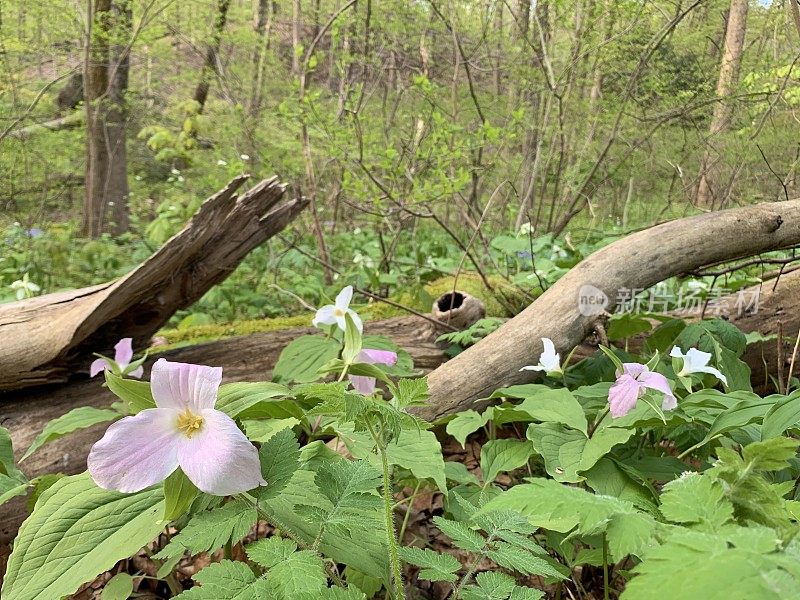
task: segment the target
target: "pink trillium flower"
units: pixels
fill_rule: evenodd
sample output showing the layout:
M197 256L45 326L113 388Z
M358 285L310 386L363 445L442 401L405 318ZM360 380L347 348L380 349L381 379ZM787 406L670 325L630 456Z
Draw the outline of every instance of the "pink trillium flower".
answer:
M179 467L199 490L213 495L224 496L244 492L266 484L261 474L258 452L229 416L214 408L223 368L172 362L160 358L152 367L151 388L156 407L122 419L111 425L101 440L94 444L87 459L88 472L100 488L129 493L139 491L164 480Z
M358 314L353 310L349 308L353 293L353 286L345 286L336 297L334 305L326 305L317 310L314 318L311 323L318 328L321 325L337 325L342 331L346 331L346 324L345 315L349 314L359 332L363 332L363 324Z
M141 378L144 372L142 365L128 373L125 373L126 368L130 365L133 355L132 342L132 338L122 338L115 346L115 353L114 360L121 373L136 378ZM101 372L107 369L112 371L113 365L105 358L98 358L91 363L90 368L90 377L94 377Z
M623 363L623 373L617 372L617 379L610 389L608 398L611 415L615 418L625 416L633 409L637 401L649 388L663 393L662 410L671 410L677 407L677 400L670 388L668 380L663 375L650 371L646 365L635 363Z
M380 364L391 366L395 365L398 358L397 353L390 351L371 349L362 349L356 357L355 363ZM374 392L376 387L376 378L365 376L350 375L349 378L355 390L364 395L368 395Z

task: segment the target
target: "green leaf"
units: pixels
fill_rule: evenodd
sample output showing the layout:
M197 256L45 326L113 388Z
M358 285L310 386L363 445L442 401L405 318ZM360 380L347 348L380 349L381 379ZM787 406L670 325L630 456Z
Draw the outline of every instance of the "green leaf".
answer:
M299 420L293 417L283 419L269 419L247 420L242 423L246 434L249 439L255 442L263 443L267 441L278 432L288 428L290 429L301 423Z
M317 335L306 335L298 338L289 343L282 352L273 370L273 379L279 382L286 383L294 382L301 383L315 382L318 378L318 371L329 361L338 357L340 348L339 343L332 339Z
M479 573L476 577L477 585L472 585L464 586L461 596L462 600L507 600L513 592L516 586L514 578L499 572L488 571Z
M347 366L355 362L357 356L361 350L362 346L362 339L361 334L355 324L351 315L346 312L345 318L344 347L342 353L342 359Z
M196 573L192 578L201 585L179 594L176 598L182 600L260 600L274 597L267 583L263 580L257 579L255 574L245 563L228 560L224 560L218 563L214 563Z
M470 552L481 552L486 542L483 537L464 523L443 518L438 516L433 518L434 523L444 534L450 538L457 547Z
M632 313L625 312L614 314L610 319L607 333L609 341L617 341L626 339L640 333L649 332L652 328L650 321L643 317Z
M451 420L446 424L446 432L453 437L464 447L468 436L486 425L492 416L492 412L490 409L481 414L476 411L470 409L459 413Z
M545 388L545 389L525 398L523 402L516 406L499 408L495 409L495 422L499 424L510 422L512 416L516 417L519 412L523 413L535 421L561 423L584 433L587 431L587 421L583 408L572 393L564 388L555 389Z
M248 558L263 567L268 569L288 559L290 555L296 551L297 547L296 543L288 539L273 536L268 538L259 540L246 546L245 548Z
M4 474L0 474L0 505L1 505L13 498L19 496L24 495L33 484L29 482L23 482L21 483L16 479Z
M761 439L764 440L779 436L784 432L800 424L800 391L796 391L791 394L777 401L773 406L769 408L764 417L761 429Z
M302 420L303 412L291 398L291 391L285 386L271 382L237 382L220 385L217 402L215 408L235 419L272 418L288 418L293 417Z
M508 600L540 600L545 597L545 592L541 590L533 588L519 586L515 586Z
M429 581L439 581L454 582L457 578L455 574L462 567L457 559L449 554L439 553L426 548L424 549L409 546L399 548L400 558L404 561L421 568L418 577Z
M182 555L187 551L192 555L208 551L212 551L220 548L230 540L235 543L242 539L256 522L257 514L255 508L240 500L227 503L221 507L194 515L183 529L154 557L158 559L165 559Z
M502 567L514 571L527 575L537 575L559 580L565 579L564 575L555 568L548 562L542 558L535 556L528 551L504 542L496 542L493 549L486 553L488 557Z
M695 473L687 472L679 478L665 485L661 497L661 513L669 520L676 523L696 525L701 531L716 531L733 518L733 506L724 496L722 485L709 476L705 476Z
M164 481L164 493L165 505L164 520L168 522L176 519L182 516L186 513L199 492L195 485L191 482L185 474L182 469L178 468Z
M27 478L24 475L18 468L15 461L14 456L13 446L9 431L5 427L0 427L0 475L6 475L10 478L20 482L26 482Z
M493 482L499 473L511 471L525 465L534 452L533 444L527 441L512 439L503 439L486 442L481 449L480 461L484 482L489 483Z
M300 455L299 444L295 435L291 429L283 429L272 436L262 445L259 451L259 456L261 464L262 475L267 482L266 486L260 488L257 493L259 500L266 500L277 497L285 488L299 467L300 461Z
M24 460L45 444L77 430L87 428L97 424L114 420L120 417L120 414L112 410L89 407L78 407L63 415L50 421L36 438L20 460Z
M321 558L308 549L291 554L284 560L270 568L264 576L264 580L271 591L273 591L278 600L292 600L296 595L304 593L318 593L327 585L327 578Z
M130 414L136 414L141 411L150 408L155 408L155 402L152 395L150 383L148 382L122 378L114 374L109 370L104 371L106 384L111 392L121 399L125 404Z
M762 420L766 413L774 404L772 400L759 398L753 401L744 400L737 403L731 408L720 414L714 421L710 429L701 443L705 443L728 432Z
M127 600L133 591L133 577L127 573L121 572L110 579L104 586L101 595L101 600Z
M403 430L395 441L388 444L386 452L390 463L408 469L418 479L432 479L442 493L446 491L445 469L441 446L433 432L425 430L421 431L413 430Z
M134 554L158 535L162 529L163 497L160 489L150 490L128 495L99 489L85 472L84 474L61 478L43 493L34 511L22 525L9 560L2 591L3 600L41 600L47 598L58 598L72 594L83 584L94 579L97 575L113 567L116 562Z

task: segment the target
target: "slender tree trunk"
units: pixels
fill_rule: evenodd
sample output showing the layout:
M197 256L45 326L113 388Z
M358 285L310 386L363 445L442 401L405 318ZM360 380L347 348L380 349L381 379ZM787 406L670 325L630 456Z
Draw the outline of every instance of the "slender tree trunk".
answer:
M84 101L86 113L86 156L85 189L82 231L85 236L94 238L99 237L103 229L105 206L104 194L109 173L109 158L106 149L106 117L108 110L108 104L109 46L108 42L111 0L87 0L87 26L85 46L84 75Z
M210 81L213 75L216 71L217 58L221 42L222 35L226 24L228 11L230 4L230 0L218 0L218 8L213 31L207 48L207 52L204 64L201 73L201 77L193 97L195 101L199 103L199 112L203 111L210 87Z
M118 234L127 231L129 227L129 208L128 204L129 192L127 173L127 153L126 142L127 122L129 115L126 98L128 85L130 62L126 46L130 38L132 17L131 0L117 0L114 7L115 21L115 39L112 49L113 59L110 66L109 110L107 116L107 126L106 143L109 162L107 183L105 193L105 201L112 209L114 232Z
M498 2L495 7L494 25L496 41L495 54L495 61L493 72L493 79L495 96L499 97L502 92L502 74L503 38L504 34L503 27L503 2Z
M253 87L251 95L249 111L251 116L255 116L259 113L262 101L262 94L267 58L270 48L270 42L275 4L272 0L259 0L257 20L255 26L259 48L253 55L254 73Z
M715 140L729 130L733 108L731 98L738 83L745 38L748 6L748 0L731 0L723 57L721 63L716 93L719 100L715 105L709 131L709 145L722 140ZM716 169L710 148L706 148L701 163L696 198L696 205L714 208Z
M301 0L293 0L292 5L292 47L293 51L292 56L292 75L297 78L300 74L300 61L302 53L300 27L301 29Z

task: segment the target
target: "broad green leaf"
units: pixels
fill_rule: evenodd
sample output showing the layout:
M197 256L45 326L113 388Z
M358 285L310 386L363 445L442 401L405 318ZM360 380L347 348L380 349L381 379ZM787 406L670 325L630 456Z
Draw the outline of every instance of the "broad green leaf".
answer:
M329 361L338 357L340 345L333 339L317 335L306 335L298 338L289 343L282 352L273 370L273 379L281 383L288 383L292 382L305 383L316 381L319 377L318 370Z
M462 600L507 600L513 592L516 586L514 578L504 573L493 571L480 572L476 577L476 581L478 585L472 585L464 586L461 596Z
M188 478L185 474L182 469L178 468L164 481L164 495L165 505L164 520L168 522L177 519L185 514L200 491L196 487Z
M164 559L182 555L187 551L192 555L207 551L212 551L220 548L230 540L235 543L242 539L256 522L257 514L255 509L241 500L227 503L221 507L194 515L187 524L154 558Z
M791 394L779 400L769 408L764 417L761 429L761 439L766 440L780 435L789 429L797 426L800 422L800 391L796 391Z
M418 479L432 479L442 492L446 491L445 469L441 446L433 432L425 430L420 431L414 430L403 430L397 439L389 444L386 451L390 463L408 469Z
M651 331L652 325L648 319L633 313L622 312L612 315L609 321L607 334L610 341L616 341L623 340L638 334Z
M299 444L295 435L291 429L283 429L272 436L262 445L259 451L259 456L261 464L262 475L267 482L266 486L260 488L257 493L259 500L266 500L277 497L281 493L298 469L300 457Z
M268 586L278 600L291 600L299 594L308 593L318 593L326 586L327 580L322 559L309 549L291 553L287 558L271 567L264 576L264 580Z
M361 350L362 346L362 339L361 334L358 330L352 317L349 313L345 313L344 347L342 351L342 359L346 365L354 363L357 356Z
M453 437L464 447L468 436L486 425L492 416L492 412L489 408L482 414L470 409L459 413L451 420L446 424L446 432Z
M479 484L479 480L474 474L467 470L466 466L463 463L455 461L448 461L444 462L446 479L462 484L471 483L477 485Z
M245 548L248 558L265 568L270 568L288 559L290 555L296 551L297 547L296 543L288 539L273 536L268 538L258 540L246 546Z
M270 439L274 434L285 429L294 427L301 422L293 416L285 419L268 419L248 420L243 422L244 429L246 434L249 439L255 442L263 443Z
M24 495L33 484L30 482L23 482L4 474L0 474L0 506L12 498L19 496Z
M707 442L728 432L762 420L767 411L773 406L773 401L769 399L759 399L755 401L740 401L731 408L719 415L714 421L709 431L704 438L703 443Z
M99 489L85 472L84 474L61 478L43 493L34 511L22 525L9 560L2 591L3 600L42 600L46 598L58 598L72 594L83 584L94 579L97 575L113 567L116 562L134 554L158 535L162 529L163 497L160 489L150 490L128 495Z
M133 591L133 579L131 575L121 571L105 584L101 596L101 600L127 600Z
M220 385L217 402L215 408L225 413L232 418L250 419L257 418L286 418L293 417L303 419L303 411L291 398L291 391L285 386L271 382L236 382Z
M431 581L442 581L453 582L457 580L456 573L462 566L456 558L448 554L436 552L432 550L409 546L399 548L400 558L406 562L422 568L417 577Z
M533 443L527 441L512 439L503 439L486 442L481 449L480 461L484 482L488 484L493 482L499 473L511 471L525 465L534 451Z
M36 438L20 460L24 460L45 444L77 430L87 428L97 424L114 420L120 417L120 414L112 410L89 407L78 407L63 415L50 421Z
M6 475L10 478L20 483L27 481L27 479L24 475L18 468L15 461L14 456L13 446L9 431L5 427L0 427L0 475Z
M109 369L104 371L106 384L111 392L121 399L125 404L129 413L134 414L149 408L155 408L155 402L152 395L150 383L133 379L126 379L113 374Z
M587 420L582 406L570 391L564 388L554 389L546 388L526 398L520 404L509 408L495 409L495 421L499 424L510 422L510 417L504 413L515 415L519 412L526 414L532 421L561 423L584 433L587 431Z
M636 506L649 512L656 513L655 498L655 492L632 478L628 472L619 466L617 462L607 457L603 457L594 466L583 474L587 484L595 493L614 497L629 501Z

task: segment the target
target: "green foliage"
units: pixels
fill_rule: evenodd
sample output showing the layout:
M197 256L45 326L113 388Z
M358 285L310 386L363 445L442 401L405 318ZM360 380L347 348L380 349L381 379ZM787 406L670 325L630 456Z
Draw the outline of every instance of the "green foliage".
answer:
M102 423L114 420L121 416L116 411L89 407L79 407L49 422L40 434L34 440L20 460L24 460L45 444L77 430L87 428Z

